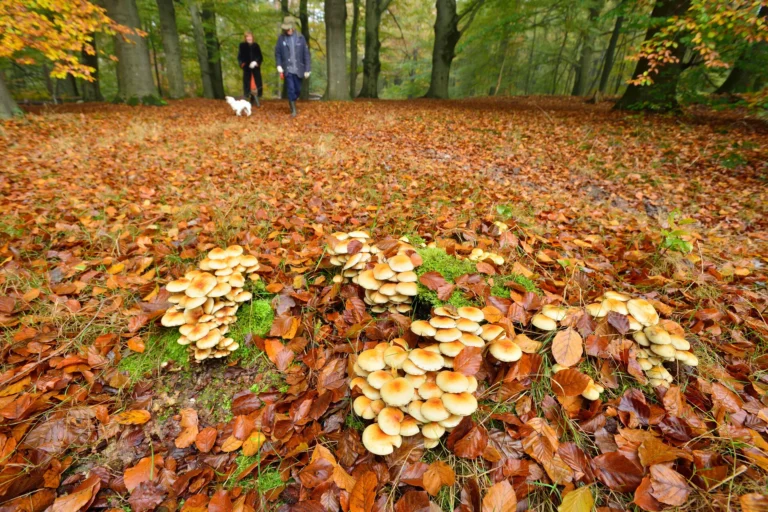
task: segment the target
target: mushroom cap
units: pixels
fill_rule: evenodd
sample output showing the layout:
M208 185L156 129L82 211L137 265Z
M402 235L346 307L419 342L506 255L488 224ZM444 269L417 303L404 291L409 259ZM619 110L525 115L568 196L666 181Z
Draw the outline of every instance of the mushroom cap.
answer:
M629 313L639 322L645 326L651 326L657 324L659 321L659 316L653 305L649 302L643 299L632 299L625 303Z
M374 277L373 270L365 270L358 275L357 279L357 283L363 288L367 290L377 290L382 286L382 282L378 280Z
M468 378L463 374L459 372L447 371L443 371L437 374L436 381L437 386L446 393L461 393L467 391L469 384Z
M690 350L690 343L683 336L670 334L669 336L671 343L675 348L676 350L681 351L686 351Z
M685 365L690 366L698 366L698 359L696 355L689 351L678 350L675 355L675 358Z
M410 374L406 373L404 377L407 380L416 388L420 387L427 379L426 373L418 375Z
M189 286L185 289L185 293L188 297L197 298L207 297L208 293L219 283L214 275L207 273L202 273L191 280Z
M242 255L244 251L242 246L238 245L231 245L226 248L226 252L228 257L236 257Z
M405 272L397 273L396 277L398 282L412 282L414 283L418 281L418 277L416 273L412 271Z
M358 230L359 231L355 231L347 233L347 234L350 238L354 238L369 239L370 235L366 231Z
M439 438L435 439L424 438L424 448L426 449L430 449L435 448L438 444L439 446Z
M377 422L380 428L385 434L393 436L400 434L400 425L406 415L399 409L391 407L386 407L377 415Z
M360 395L354 400L353 405L353 409L355 413L363 418L368 420L373 419L376 417L371 407L373 401L364 395Z
M443 342L447 342L456 341L460 339L463 333L459 329L455 328L449 328L447 329L438 329L434 337L436 341Z
M459 341L450 342L442 343L439 346L440 352L445 356L453 358L457 356L466 346Z
M650 345L650 342L646 336L642 331L638 331L633 333L633 338L640 346L647 347Z
M166 327L177 327L185 324L185 317L184 312L179 310L175 308L169 308L163 316L161 320L161 324Z
M223 260L230 256L225 249L219 248L217 247L208 252L208 259L213 260Z
M605 299L618 300L616 301L626 302L630 300L631 296L619 292L613 291L607 291L603 294Z
M463 333L459 341L466 346L473 347L483 348L485 345L485 341L478 336L470 333Z
M604 299L602 302L602 307L614 312L624 315L628 315L629 313L625 302L613 299Z
M357 363L364 371L373 372L379 370L383 370L385 366L383 351L375 349L371 349L361 352L358 356Z
M215 298L223 296L227 294L232 290L232 286L230 284L222 282L223 283L217 283L217 285L208 293L208 297Z
M458 314L456 308L452 306L441 306L433 309L433 315L449 317L455 319L462 318Z
M371 373L366 371L359 367L359 366L356 361L353 365L353 370L356 376L365 377Z
M213 325L209 323L198 323L193 326L188 332L182 334L192 341L195 342L201 339L207 335L210 331Z
M477 400L471 393L465 392L456 394L452 393L445 393L441 398L446 409L452 414L462 416L468 416L475 412L478 406Z
M557 322L549 317L544 315L540 313L538 313L531 318L531 324L540 329L546 331L553 331L557 329Z
M650 378L663 379L665 380L666 370L662 365L657 365L646 371L646 375Z
M432 316L429 321L430 325L437 329L451 329L456 327L456 321L450 317L440 316Z
M378 400L382 398L381 395L380 390L373 387L366 381L360 386L361 390L365 396L372 400Z
M398 346L393 346L386 348L383 355L386 366L391 368L398 369L402 368L403 363L408 359L408 353L402 347Z
M634 317L630 315L626 315L627 319L629 323L629 330L633 332L634 332L642 330L643 326L640 322L637 321Z
M421 413L421 408L424 402L420 400L413 400L408 404L407 409L408 414L421 423L426 423L427 421Z
M394 256L387 261L387 262L391 269L398 273L403 272L413 271L415 267L409 256L401 253Z
M396 273L388 264L384 263L379 263L372 269L372 273L375 279L382 281L388 280L396 275Z
M371 373L367 376L367 383L373 387L379 389L387 382L394 378L390 372L383 370L378 370Z
M435 335L437 331L429 322L422 320L418 320L411 323L410 327L411 331L417 335L422 336L426 336L430 337Z
M379 293L388 297L393 296L397 294L396 283L391 283L387 282L389 283L382 284L378 290L378 294Z
M211 354L211 349L201 349L195 348L194 353L194 357L196 361L201 361L207 359Z
M255 266L258 266L259 264L257 257L252 255L242 255L241 254L239 264L245 267L248 268Z
M217 328L213 328L203 337L196 341L197 348L202 349L212 348L216 346L223 338L220 332Z
M425 381L418 389L418 394L422 399L427 400L434 398L439 398L443 394L443 390L439 388L437 384L433 382Z
M459 317L465 319L473 321L478 323L485 320L484 314L482 310L478 308L469 306L457 308L457 313Z
M667 345L651 344L650 348L652 352L666 359L674 359L676 354L676 350L671 344Z
M486 341L490 341L498 339L504 335L505 331L503 327L499 325L493 324L486 324L482 326L482 332L480 335L481 338Z
M646 358L638 358L637 361L641 368L645 371L646 371L652 368L653 364Z
M391 380L384 384L380 391L382 400L388 405L398 407L406 405L413 399L415 392L413 385L409 381L402 377L398 377Z
M564 319L566 315L567 311L565 307L548 304L543 306L540 313L556 321L560 321Z
M402 366L402 370L407 374L415 376L423 376L427 371L419 367L409 358L404 362Z
M669 333L658 325L647 327L643 330L644 334L651 343L661 345L668 345L672 343Z
M250 301L252 297L252 293L248 291L242 290L236 294L234 298L234 301L238 303Z
M464 416L456 415L451 415L448 419L438 422L441 426L447 429L451 429L455 427L460 423Z
M587 387L581 394L584 398L591 401L598 400L600 396L600 390L595 386L594 382L590 382L590 383Z
M216 271L226 269L228 268L226 259L219 259L215 260L208 260L206 267L210 270Z
M443 367L444 361L442 355L422 349L415 349L409 353L409 360L413 362L418 367L426 371L435 371L439 370Z
M598 303L591 303L586 306L586 310L589 315L594 317L599 318L606 316L609 311L607 308L603 307L603 303L602 302Z
M505 362L513 362L519 360L523 355L521 348L511 340L507 339L501 339L490 344L489 351L497 360Z
M451 414L447 409L439 396L426 400L421 406L421 415L428 421L435 422L442 421L448 418Z
M394 447L400 445L402 441L400 435L392 436L385 434L377 423L373 423L367 427L363 432L362 439L363 444L368 451L376 455L389 455L394 451Z
M445 428L436 422L432 422L426 424L422 426L422 434L425 438L429 440L433 440L437 441L445 432Z
M657 387L669 388L670 384L666 381L662 379L654 379L653 378L649 379L649 381L652 386Z
M398 282L396 286L396 290L398 294L410 297L415 297L418 293L418 288L417 283L413 282Z
M418 434L420 430L418 420L410 416L406 416L400 424L400 435L408 437Z
M438 354L440 354L439 344L432 344L421 348L424 350Z
M478 382L475 376L468 376L469 386L466 392L473 393L477 390L478 386Z
M468 333L474 333L480 328L480 324L474 321L463 318L461 318L456 321L456 328L463 332Z
M177 293L184 292L191 282L191 280L185 278L181 278L170 282L165 286L167 290L172 293Z

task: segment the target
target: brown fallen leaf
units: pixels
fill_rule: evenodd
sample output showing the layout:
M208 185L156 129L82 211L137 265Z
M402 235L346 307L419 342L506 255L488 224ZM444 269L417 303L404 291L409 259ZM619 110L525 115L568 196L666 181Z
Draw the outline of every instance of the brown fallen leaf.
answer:
M368 512L372 510L376 497L376 490L378 483L377 475L372 471L367 471L359 477L350 495L350 503L349 501L350 512Z
M216 429L212 427L206 427L198 433L195 440L195 444L198 450L203 453L208 453L213 447L217 437L218 433Z
M486 493L482 500L482 512L516 512L517 500L514 490L508 481L504 480L493 485Z
M565 367L570 367L576 365L579 361L583 353L583 340L579 333L569 327L558 332L553 339L551 348L553 357L558 364Z
M453 468L444 462L442 461L434 461L423 475L423 481L425 490L432 496L436 496L443 486L453 486L455 482L455 474Z
M140 425L148 422L151 418L151 414L145 410L132 410L130 411L125 411L112 416L112 420L118 424L125 425Z
M674 506L681 506L686 502L691 491L692 490L683 476L666 465L662 464L657 464L650 467L652 494L659 502Z
M194 409L186 408L180 411L181 418L180 423L182 430L175 440L175 446L180 449L189 447L194 443L199 432L198 425L198 414Z

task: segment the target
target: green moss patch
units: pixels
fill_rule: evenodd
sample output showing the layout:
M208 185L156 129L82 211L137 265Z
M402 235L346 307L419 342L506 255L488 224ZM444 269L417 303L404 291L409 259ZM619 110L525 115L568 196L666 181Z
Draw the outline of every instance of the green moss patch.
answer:
M231 325L228 335L234 339L240 346L235 355L240 358L240 364L244 367L248 367L253 366L257 359L262 355L261 351L251 344L246 347L245 340L247 335L250 334L261 337L265 337L269 332L274 319L274 313L271 307L269 300L263 299L252 301L242 305L239 309L237 315L238 321Z
M438 248L423 248L417 250L423 261L422 265L415 269L418 276L434 271L439 272L448 282L453 283L459 276L476 273L476 263L466 259L461 260L446 253L444 249ZM417 300L423 304L435 307L450 304L456 307L477 306L477 302L467 299L461 291L456 290L446 302L438 299L436 292L429 289L419 282Z
M133 353L121 360L118 366L119 370L128 373L132 384L147 374L155 371L165 362L172 362L185 369L189 368L189 352L188 347L180 345L176 342L180 336L177 328L161 328L158 330L150 333L143 353Z
M534 281L524 276L517 274L509 274L511 275L499 276L494 276L494 285L491 289L491 295L502 298L510 298L510 290L505 285L505 283L512 282L516 283L525 289L525 291L541 294L541 290L536 285Z

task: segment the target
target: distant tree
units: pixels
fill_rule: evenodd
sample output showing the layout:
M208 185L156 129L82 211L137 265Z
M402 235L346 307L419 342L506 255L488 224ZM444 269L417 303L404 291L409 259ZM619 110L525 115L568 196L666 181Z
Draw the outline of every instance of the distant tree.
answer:
M594 45L597 26L597 20L603 7L604 0L593 0L589 3L588 10L588 17L581 35L582 43L580 49L580 55L579 60L576 66L576 77L572 93L573 96L583 96L588 95L593 73L594 51Z
M215 98L214 91L211 63L209 57L204 28L199 6L195 0L191 0L189 6L194 38L197 51L197 59L199 64L203 89L203 96L206 98Z
M165 58L165 72L168 80L169 90L169 97L175 99L185 96L184 80L182 64L182 57L175 12L174 0L156 0L158 9L161 28L163 47Z
M382 14L387 10L391 0L366 0L365 17L365 55L363 61L363 82L359 97L366 98L378 98L378 80L381 69L380 54L380 49L381 45L379 35Z
M358 38L360 9L360 0L353 0L352 5L353 13L353 17L350 40L350 66L349 75L350 97L354 98L356 94L356 89L358 69Z
M325 0L326 49L327 69L327 89L326 98L330 100L345 100L350 98L346 60L346 0Z
M768 42L763 40L746 44L746 47L741 50L727 78L716 91L717 94L733 94L750 92L762 89L768 76ZM758 17L768 23L768 6L762 5Z
M216 14L215 6L213 1L209 0L203 3L203 7L201 13L207 55L208 59L214 98L223 100L225 96L220 43L218 37Z

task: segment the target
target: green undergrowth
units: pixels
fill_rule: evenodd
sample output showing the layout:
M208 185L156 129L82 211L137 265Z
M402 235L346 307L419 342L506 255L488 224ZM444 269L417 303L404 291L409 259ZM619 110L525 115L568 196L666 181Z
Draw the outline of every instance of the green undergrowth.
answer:
M423 261L421 265L414 270L420 276L428 272L435 271L439 272L446 280L453 283L455 279L463 275L476 272L476 264L468 259L459 259L451 255L447 254L445 250L441 248L425 248L417 250Z
M143 353L132 353L120 361L117 369L128 373L132 385L144 376L157 370L165 362L172 362L185 369L189 368L189 352L188 347L180 345L176 342L180 336L177 328L161 328L150 333Z
M234 339L240 346L236 354L240 359L240 365L244 367L250 367L264 354L252 344L246 346L245 341L247 335L252 334L260 337L264 337L269 333L274 319L274 313L271 307L270 301L265 299L258 299L249 302L240 306L238 313L238 321L231 325L228 335Z
M228 489L239 487L246 491L255 489L260 494L264 494L271 490L279 487L285 485L281 478L278 468L271 465L264 468L257 467L246 477L239 481L236 480L237 476L252 465L260 461L260 453L252 456L239 455L235 460L236 468L223 486Z
M512 282L516 283L525 289L526 292L533 292L541 295L541 290L536 285L534 281L522 275L516 274L508 274L510 275L498 276L493 276L494 284L491 289L491 295L502 298L510 298L510 290L504 284L508 282Z

